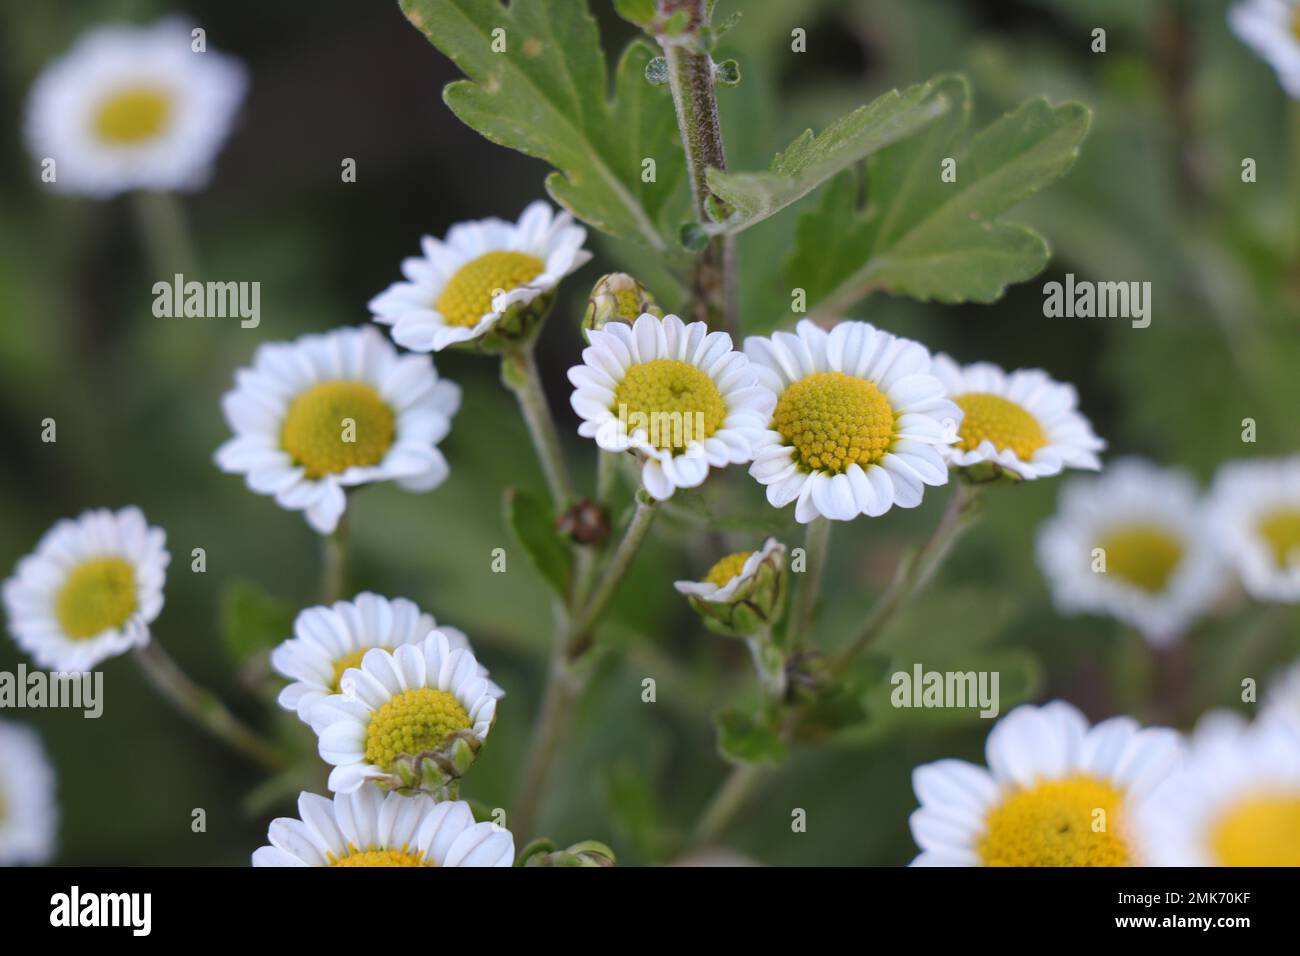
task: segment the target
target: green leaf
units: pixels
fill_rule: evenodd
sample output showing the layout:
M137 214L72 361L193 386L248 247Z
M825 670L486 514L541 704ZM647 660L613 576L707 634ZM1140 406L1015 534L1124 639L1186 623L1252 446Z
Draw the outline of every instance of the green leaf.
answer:
M774 159L766 172L730 172L709 168L706 179L711 191L733 209L729 216L713 227L716 232L737 233L767 218L794 203L837 174L884 147L910 137L959 105L943 87L931 81L900 91L892 90L834 122L819 134L807 130Z
M267 651L293 635L294 610L285 602L271 596L257 585L247 581L235 581L227 586L222 595L219 615L221 636L226 649L236 661L243 662L260 653Z
M779 764L785 760L787 753L786 748L773 721L766 719L766 715L759 715L737 708L725 708L715 713L720 755L733 763L760 763Z
M647 84L644 72L655 52L646 42L636 41L627 46L616 69L613 100L606 99L609 80L596 23L580 0L536 0L504 6L497 0L400 0L405 15L469 77L446 86L442 98L458 117L491 141L546 161L559 171L548 176L546 186L552 198L591 225L621 238L631 239L662 252L676 249L675 230L688 215L684 160L677 137L675 115L668 90ZM642 182L642 162L655 160L656 182ZM504 51L494 52L494 32L497 40L506 43Z
M567 596L572 570L572 556L570 550L556 532L554 515L549 506L540 498L526 491L507 488L504 498L506 522L542 576L561 597Z
M655 861L661 858L667 841L657 795L644 769L632 764L624 764L608 772L605 777L605 795L611 819L620 833L634 848L643 861Z
M868 162L869 206L863 211L855 210L855 183L844 175L826 191L817 209L801 218L788 271L790 284L807 292L809 306L825 316L844 310L872 291L879 290L947 303L996 301L1009 284L1029 279L1043 268L1050 254L1043 238L1026 226L1001 222L997 217L1062 175L1072 166L1091 121L1088 108L1073 102L1054 107L1041 98L1029 100L963 144L971 106L966 81L959 76L937 80L944 98L957 106L920 135L880 152ZM956 182L943 182L940 175L946 158L955 160Z

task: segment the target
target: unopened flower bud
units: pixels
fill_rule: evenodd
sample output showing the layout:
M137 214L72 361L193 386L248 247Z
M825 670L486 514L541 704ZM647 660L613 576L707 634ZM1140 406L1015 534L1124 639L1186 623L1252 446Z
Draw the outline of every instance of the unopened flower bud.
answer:
M759 551L738 553L726 556L713 565L703 581L677 581L674 585L679 592L685 594L692 607L711 630L727 636L749 636L765 629L779 618L783 606L786 586L786 548L773 538L769 538Z
M609 537L610 529L608 513L599 503L591 499L582 499L561 514L556 520L556 529L562 535L579 544L586 545L600 545Z
M602 276L593 287L582 322L584 334L601 328L611 322L622 322L630 324L644 312L661 319L664 314L652 294L633 277L625 273L612 273Z

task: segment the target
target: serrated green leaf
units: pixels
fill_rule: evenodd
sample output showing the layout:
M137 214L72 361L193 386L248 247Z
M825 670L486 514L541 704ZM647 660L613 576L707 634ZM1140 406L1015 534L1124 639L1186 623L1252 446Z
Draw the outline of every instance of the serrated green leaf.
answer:
M541 575L562 598L568 594L572 571L572 552L560 538L555 528L555 517L549 506L540 498L526 491L507 488L504 498L506 522Z
M957 107L916 137L882 151L868 162L869 205L863 213L854 209L855 183L843 176L827 190L816 210L801 217L788 270L790 285L806 290L810 310L821 315L835 315L875 289L946 303L996 301L1009 284L1029 279L1043 268L1049 255L1045 240L1029 227L999 221L997 217L1062 175L1072 166L1091 121L1087 108L1074 102L1053 107L1041 98L1029 100L963 145L970 110L967 83L959 76L936 81ZM940 175L946 158L955 160L956 182L943 182Z
M732 172L708 169L707 182L711 191L733 209L726 220L712 227L716 232L737 233L781 211L842 171L879 150L917 133L959 105L933 81L900 91L892 90L834 122L817 135L808 129L772 160L769 170L762 172Z
M221 598L219 617L223 644L234 660L242 663L257 654L268 651L293 635L294 610L286 603L268 594L259 586L247 581L235 581L226 586Z
M405 15L469 77L446 86L442 97L458 118L492 141L546 161L557 169L545 182L552 198L587 223L615 236L636 241L662 252L676 249L675 230L688 215L684 160L676 134L676 121L669 91L647 84L644 70L655 52L646 42L634 41L624 52L616 69L613 100L605 99L609 81L597 25L581 0L537 0L504 6L497 0L400 0ZM655 160L655 182L642 182L642 164L647 159ZM499 53L492 48L496 30L506 48Z
M759 763L778 764L786 760L787 750L774 723L764 717L738 708L725 708L715 713L719 752L727 760L737 763Z

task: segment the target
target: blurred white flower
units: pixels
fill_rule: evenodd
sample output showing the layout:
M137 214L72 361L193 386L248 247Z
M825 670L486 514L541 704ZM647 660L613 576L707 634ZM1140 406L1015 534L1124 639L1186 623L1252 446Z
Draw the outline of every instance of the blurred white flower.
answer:
M913 772L913 788L922 806L910 816L911 831L922 851L912 866L1036 866L1081 867L1126 866L1141 862L1132 803L1162 782L1176 766L1181 749L1177 733L1163 728L1141 729L1130 717L1114 717L1090 727L1080 711L1063 701L1039 707L1020 705L1000 720L987 737L986 768L951 758L920 766Z
M159 615L164 603L163 586L170 557L165 548L165 531L149 526L139 508L127 507L115 513L104 509L85 512L75 520L65 519L56 523L40 540L34 552L18 562L14 575L4 582L3 595L10 630L17 644L43 667L54 671L85 672L104 660L150 641L149 624Z
M1289 603L1300 603L1300 454L1287 459L1228 462L1219 469L1212 487L1210 510L1215 539L1226 557L1236 568L1247 591L1258 600Z
M1139 459L1122 459L1110 465L1100 477L1072 479L1062 488L1057 514L1043 524L1038 533L1037 550L1040 567L1047 578L1057 607L1063 614L1092 613L1108 615L1137 628L1152 645L1163 646L1176 640L1223 593L1227 574L1214 549L1213 538L1193 480L1180 471L1164 469Z
M1234 32L1258 54L1273 66L1283 87L1291 97L1300 98L1300 0L1245 0L1229 9L1228 20Z
M55 798L55 776L39 737L32 729L16 723L0 721L0 866L24 864L39 865L47 863L55 851L58 810Z
M211 50L195 52L189 23L168 18L150 26L110 25L97 27L80 38L68 52L42 70L31 90L27 104L26 135L29 150L37 161L55 160L54 189L104 198L129 190L196 190L208 184L215 159L229 133L247 86L246 70L238 60Z

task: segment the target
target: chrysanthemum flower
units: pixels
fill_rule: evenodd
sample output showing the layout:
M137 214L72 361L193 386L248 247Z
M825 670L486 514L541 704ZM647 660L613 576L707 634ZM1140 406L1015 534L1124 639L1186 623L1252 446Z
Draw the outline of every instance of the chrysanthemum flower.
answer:
M423 754L443 753L461 739L475 749L486 739L494 719L499 690L489 681L469 648L455 648L442 630L433 630L421 643L400 645L393 652L374 647L364 654L359 667L346 670L340 681L340 693L319 699L307 719L317 731L320 757L333 766L328 785L333 792L355 792L368 780L379 780L393 788L410 785L404 778Z
M40 865L47 863L54 853L58 814L55 798L55 775L36 732L19 724L0 720L0 866L25 864Z
M321 534L333 532L346 506L345 488L391 479L410 492L428 491L445 481L450 469L437 444L445 437L460 403L460 387L438 376L428 356L401 355L375 328L368 326L305 336L292 343L262 344L255 354L252 367L236 371L236 387L222 398L223 412L235 435L216 452L216 462L224 471L245 474L248 487L259 494L273 495L282 508L305 511L308 523Z
M840 520L882 515L892 507L912 508L921 503L924 487L947 484L948 470L940 449L952 442L963 413L947 396L941 382L931 372L931 354L918 343L883 332L865 322L843 321L828 333L809 320L800 321L794 334L781 332L745 340L745 350L763 383L779 398L757 450L749 473L767 488L768 503L779 508L796 501L795 520L804 524L819 516Z
M1240 39L1250 46L1274 68L1283 87L1290 96L1300 98L1300 0L1245 0L1230 8L1228 16L1229 24Z
M294 636L277 646L271 653L270 662L277 672L293 681L281 691L277 702L285 709L296 712L301 720L308 722L313 706L322 698L340 692L339 683L346 670L359 666L365 653L375 646L391 652L400 646L422 642L437 626L435 619L404 598L390 599L364 591L351 601L338 601L330 607L318 606L302 610L294 621ZM444 626L438 629L447 637L451 649L469 648L468 638L459 630ZM505 693L489 680L489 693L499 698ZM480 665L480 674L485 677L488 671Z
M1221 467L1212 486L1210 510L1215 537L1226 556L1236 568L1247 591L1259 600L1292 603L1300 602L1300 455L1286 459L1231 462Z
M734 350L729 334L709 331L703 322L685 323L674 314L660 318L645 312L633 324L613 323L589 333L590 345L582 352L583 364L569 368L568 376L575 389L569 401L582 420L578 434L594 439L606 451L631 451L643 460L642 481L648 493L657 500L667 500L677 488L693 488L702 484L711 468L752 461L754 441L762 434L774 402L770 391L756 383L754 370L744 355Z
M246 71L239 61L211 50L193 51L190 24L169 18L147 27L115 25L96 27L39 75L29 95L26 124L28 148L37 160L54 159L56 176L52 188L104 198L128 190L195 190L207 184L214 159L228 135L247 86Z
M546 309L559 282L592 258L583 247L587 232L567 212L556 215L547 203L539 201L529 204L516 224L493 218L457 224L450 229L444 242L427 236L422 239L422 256L405 259L400 268L407 281L396 282L368 304L376 322L393 326L394 341L417 352L439 351L456 343L483 339L507 319L500 331L513 337L522 335L537 313Z
M127 507L115 513L107 510L87 511L75 520L61 519L40 539L35 551L18 562L14 575L4 582L3 594L10 629L17 644L45 669L84 673L101 661L147 643L150 638L149 625L164 607L163 585L170 556L165 549L165 532L149 526L139 508Z
M514 861L514 842L511 832L490 822L476 823L468 803L457 801L434 802L427 794L406 796L367 786L352 793L337 793L332 800L306 791L299 796L299 818L278 818L269 826L269 844L254 852L251 863L256 867L509 867Z
M1022 369L1007 373L994 364L983 362L961 367L945 354L935 355L931 372L943 383L950 399L964 411L955 445L942 449L953 466L967 470L987 463L1025 480L1058 474L1066 467L1097 470L1102 466L1097 454L1106 444L1094 434L1090 423L1077 411L1078 397L1073 386L1053 381L1043 370Z
M1283 721L1262 718L1253 724L1212 713L1202 720L1191 738L1183 767L1142 799L1136 809L1145 858L1154 866L1300 866L1300 736L1293 725Z
M922 806L910 816L911 833L922 850L913 866L1127 866L1140 862L1133 817L1133 802L1164 780L1177 763L1181 747L1176 732L1164 729L1142 729L1129 717L1115 717L1090 727L1080 711L1065 702L1055 701L1042 707L1018 706L997 723L986 741L987 768L951 758L918 767L913 773L913 788Z
M1037 545L1039 563L1050 584L1056 606L1064 614L1091 613L1106 614L1137 628L1152 645L1163 646L1173 641L1222 594L1225 572L1214 551L1213 538L1193 481L1180 471L1163 469L1139 459L1121 459L1096 478L1072 480L1063 488L1057 514L1040 528Z

